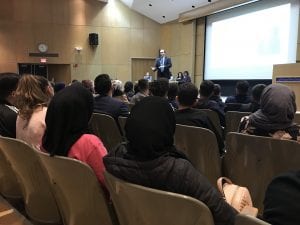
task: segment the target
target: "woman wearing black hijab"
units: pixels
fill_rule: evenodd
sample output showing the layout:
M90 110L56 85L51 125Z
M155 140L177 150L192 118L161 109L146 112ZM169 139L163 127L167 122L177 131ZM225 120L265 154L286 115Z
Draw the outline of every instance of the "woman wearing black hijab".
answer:
M152 96L143 99L133 107L130 115L127 120L125 128L128 143L121 145L104 158L104 163L107 171L119 178L129 182L153 188L187 195L198 199L205 203L211 210L216 225L233 225L235 216L237 212L225 202L217 190L210 184L208 180L197 171L183 153L177 150L173 144L173 138L176 126L174 113L166 98Z
M284 85L278 84L273 84L266 87L263 92L261 98L260 102L261 108L257 111L249 116L243 117L240 124L239 131L242 133L261 136L266 136L275 138L280 139L295 140L297 141L299 135L299 126L293 122L296 110L295 95L293 91L288 87Z
M104 177L103 173L105 169L103 163L103 158L107 153L107 151L100 139L94 135L88 133L88 123L93 112L93 97L90 91L83 87L79 82L63 89L54 96L49 104L45 120L46 124L46 128L42 142L42 149L50 153L51 156L57 155L74 158L86 163L93 169L98 179L104 187Z

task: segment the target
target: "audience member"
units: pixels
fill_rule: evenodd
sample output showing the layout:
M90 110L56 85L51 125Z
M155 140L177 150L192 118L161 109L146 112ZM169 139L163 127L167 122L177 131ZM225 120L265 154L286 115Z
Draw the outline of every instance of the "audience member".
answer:
M176 81L179 83L181 83L183 79L183 73L182 72L178 72L177 74Z
M254 113L249 116L243 117L240 124L239 129L240 132L253 135L273 137L274 138L300 141L299 126L293 122L296 110L295 95L293 91L288 87L284 85L278 84L273 84L266 87L263 92L261 98L261 108Z
M212 95L209 99L217 102L220 108L224 111L226 106L226 104L222 101L221 96L221 86L218 84L214 84L213 94Z
M16 123L16 138L24 141L33 146L34 148L39 149L42 141L42 137L44 133L46 125L45 124L45 118L48 104L54 93L52 86L49 81L45 78L41 76L29 75L23 75L19 81L18 87L16 91L16 105L19 109L19 112Z
M155 96L157 96L167 98L169 86L169 80L166 78L157 78L159 79L155 80L151 83L150 82L149 92L150 90L150 95Z
M211 95L212 96L214 88L214 84L212 81L206 80L208 81L204 81L201 83L199 93L200 91L200 98L195 106L195 108L204 109L209 109L213 111L217 112L217 113L219 117L221 126L225 126L225 114L223 110L218 104L218 103L212 100L210 100Z
M237 212L229 205L225 201L220 194L201 173L196 170L184 154L175 148L173 139L176 125L174 113L166 98L151 96L143 99L133 107L130 115L125 126L128 143L124 143L104 157L104 163L107 171L119 178L127 181L133 183L156 189L188 195L201 201L208 206L212 213L216 225L233 225Z
M14 138L16 137L16 118L17 120L18 109L14 106L15 104L15 91L17 87L19 80L20 76L18 74L12 73L0 73L0 135L2 136Z
M168 98L169 102L174 110L177 110L178 109L178 105L177 102L176 97L178 93L178 84L176 83L170 83L169 86L168 94Z
M95 90L97 94L100 94L94 98L94 112L98 113L102 113L110 115L115 118L116 122L117 121L119 116L128 116L129 112L128 106L125 103L113 98L112 97L113 88L111 80L108 74L101 74L96 77L94 82L95 84Z
M299 214L300 210L300 206L299 202L300 198L300 170L288 172L281 174L273 179L269 185L267 189L265 194L264 205L263 219L269 223L273 225L300 225L300 218Z
M235 96L231 96L227 97L226 102L225 100L226 105L228 103L236 103L245 104L250 103L251 100L248 94L249 85L248 81L238 81L236 85L236 92Z
M94 86L93 81L89 80L82 80L82 83L83 87L87 88L93 95L95 93L94 88Z
M112 97L116 99L125 103L129 103L129 102L126 95L123 90L123 86L122 81L118 80L113 80L112 82L113 88L113 92Z
M149 84L148 80L143 79L139 79L141 80L138 80L137 89L138 92L133 96L130 103L135 104L141 100L143 98L149 96Z
M254 86L253 87L251 91L251 102L247 104L242 104L240 110L238 111L247 112L252 112L252 113L260 109L260 99L263 91L266 86L265 84L258 84Z
M66 86L64 82L56 82L53 87L54 91L54 93L56 93L65 88L65 86Z
M49 105L46 117L46 123L47 127L43 136L42 149L50 153L51 156L58 155L77 159L87 164L92 168L103 187L104 185L104 177L103 173L105 169L103 163L103 158L107 153L106 149L100 139L96 135L89 134L88 125L90 119L93 112L93 97L91 93L78 82L78 83L67 87L55 95Z
M183 74L183 80L181 80L185 83L186 82L191 82L191 78L188 71L184 71Z
M124 86L124 93L126 94L127 98L128 101L130 102L135 93L133 89L133 83L131 81L127 81Z
M217 130L208 117L206 113L198 109L191 108L197 103L198 90L194 84L190 83L185 83L181 85L180 84L177 99L179 106L178 110L176 111L175 112L176 123L186 125L206 128L212 130L210 131L214 132L217 139L220 152L220 154L223 154L224 143L221 136L219 134Z

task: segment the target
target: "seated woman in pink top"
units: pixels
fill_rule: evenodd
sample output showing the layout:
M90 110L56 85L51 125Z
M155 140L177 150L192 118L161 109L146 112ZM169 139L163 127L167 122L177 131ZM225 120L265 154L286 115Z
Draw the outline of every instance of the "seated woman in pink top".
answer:
M77 159L89 165L95 173L102 186L104 186L104 171L103 158L107 153L107 151L100 139L96 135L89 134L88 127L88 123L91 117L93 110L93 97L91 92L87 89L83 87L81 83L75 83L63 89L54 96L49 104L46 116L46 128L42 143L42 149L50 153L50 156L58 155L61 156L65 156Z
M19 81L15 96L16 98L16 105L19 109L19 113L17 117L16 126L16 138L24 141L36 148L39 149L40 147L45 128L45 118L48 104L50 100L54 93L51 85L47 79L41 76L27 75L23 75Z

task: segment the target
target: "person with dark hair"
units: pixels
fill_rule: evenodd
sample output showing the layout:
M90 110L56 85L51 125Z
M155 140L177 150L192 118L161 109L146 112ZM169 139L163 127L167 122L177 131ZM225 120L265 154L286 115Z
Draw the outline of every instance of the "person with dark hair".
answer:
M240 110L238 111L247 112L252 112L252 113L257 111L260 107L260 99L263 91L266 86L265 84L256 84L256 85L252 87L251 94L252 92L251 101L251 102L247 104L242 104Z
M88 124L93 112L93 96L91 92L85 88L78 82L77 83L67 87L56 94L52 99L49 105L46 116L46 129L42 141L42 150L48 152L52 156L58 155L77 159L89 165L95 173L102 186L105 186L104 181L104 171L103 158L107 153L107 151L100 139L96 136L89 133Z
M169 80L166 78L159 78L150 83L149 92L150 90L150 95L155 96L163 97L167 98L168 91L169 87Z
M116 99L112 98L113 88L111 80L108 74L101 74L96 77L94 82L95 84L95 90L98 95L94 99L94 112L98 113L102 113L110 115L117 121L119 116L128 116L129 112L128 106L123 102Z
M274 178L268 186L265 194L264 203L263 220L273 225L300 225L300 218L299 214L300 210L300 203L299 205L300 197L300 170L296 171L291 171L283 173Z
M183 73L183 77L182 82L185 82L183 83L187 82L191 82L191 78L188 71L184 71Z
M81 82L84 87L87 88L93 95L95 93L94 88L93 82L90 80L82 80L82 82Z
M178 109L178 105L177 102L176 97L178 93L178 84L176 83L170 83L169 86L168 94L168 98L169 102L174 110L177 110Z
M218 103L212 100L210 100L211 95L212 96L214 88L214 84L212 81L206 80L201 83L199 92L200 94L200 98L195 106L195 108L202 109L209 109L213 111L217 112L217 113L219 117L221 126L225 126L225 115L224 111L218 104Z
M124 86L124 92L126 95L129 102L130 102L135 93L134 92L133 86L134 87L132 82L131 81L127 81Z
M142 79L138 80L138 82L137 87L138 91L132 98L130 103L135 104L138 102L143 98L149 96L149 84L148 80L145 79Z
M177 74L176 81L179 83L181 83L183 79L183 73L182 72L178 72Z
M242 117L239 128L239 132L252 135L272 137L277 139L294 140L300 142L300 137L299 126L293 122L296 110L295 93L288 87L284 85L280 84L273 84L265 87L261 96L261 108L248 116Z
M218 84L214 84L213 94L212 95L209 99L217 102L220 108L224 111L225 109L226 105L222 100L220 96L221 96L221 86Z
M53 87L54 91L54 93L56 93L65 88L65 86L66 86L64 82L59 82L55 83Z
M166 51L164 49L160 49L160 57L156 59L155 64L154 68L153 66L152 69L153 71L157 71L157 78L159 78L163 77L169 79L170 79L171 75L170 69L172 66L171 58L167 57L166 55Z
M156 189L187 195L202 201L210 210L216 225L233 225L237 212L223 199L221 195L200 172L195 169L187 157L174 146L174 136L176 124L174 113L166 98L152 96L144 98L133 107L130 115L127 120L125 127L126 135L128 142L122 144L104 157L104 164L108 172L115 176L128 182Z
M179 90L178 94L177 99L179 105L178 109L175 113L176 123L186 125L206 128L210 130L215 133L216 139L217 139L220 152L221 156L223 153L224 143L216 128L215 127L208 117L206 113L198 109L192 108L196 103L197 102L198 90L194 84L190 83L183 83L183 84L179 86Z
M225 100L226 105L228 103L236 103L245 104L250 103L251 100L248 94L249 85L248 81L242 80L244 81L238 81L236 85L236 92L235 96L231 96L227 97L226 102Z
M42 138L46 127L45 122L45 118L47 110L48 104L53 96L54 95L54 91L49 81L45 78L41 76L31 75L23 75L19 81L16 91L15 95L16 101L15 105L19 108L19 112L16 123L16 138L24 141L36 149L40 149Z
M16 137L16 122L18 111L18 109L14 106L15 104L15 91L17 88L20 76L18 74L12 73L0 73L0 135L2 136L14 138Z

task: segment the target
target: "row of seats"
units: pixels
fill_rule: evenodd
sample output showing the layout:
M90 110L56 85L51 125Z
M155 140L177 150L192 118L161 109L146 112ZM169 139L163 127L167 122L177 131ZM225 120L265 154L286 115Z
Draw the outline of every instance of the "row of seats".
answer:
M27 215L34 223L74 225L141 225L157 225L161 224L180 225L187 225L191 224L196 225L214 225L212 216L208 208L201 202L195 199L183 195L156 190L125 182L113 176L106 172L105 177L107 187L110 192L114 207L114 209L106 196L91 168L87 165L77 160L69 158L56 156L51 157L47 154L37 151L22 141L10 138L0 137L0 152L2 156L0 164L6 163L12 171L14 177L6 177L6 179L17 177L21 191L21 195L24 201ZM6 216L6 221L9 221L7 215L14 211L3 208L0 200L0 224L31 225L31 223L25 219L14 223L1 223L1 218ZM237 225L255 224L268 225L262 221L251 217L240 215L236 221ZM18 214L21 219L25 217Z
M184 152L189 158L195 167L197 169L208 178L211 183L216 186L216 179L222 176L227 176L235 183L249 188L255 206L259 208L259 213L262 213L264 196L267 186L273 177L283 172L300 169L300 144L294 141L283 140L279 140L268 137L261 137L233 132L229 132L226 137L226 154L221 160L216 138L213 132L207 129L203 128L181 125L176 124L175 143L176 147ZM98 120L90 120L100 133L95 132L102 140L105 146L110 146L107 150L111 149L122 141L122 136L119 131L113 118L107 115L99 114L94 114L93 118L98 118ZM111 127L116 127L113 132Z

